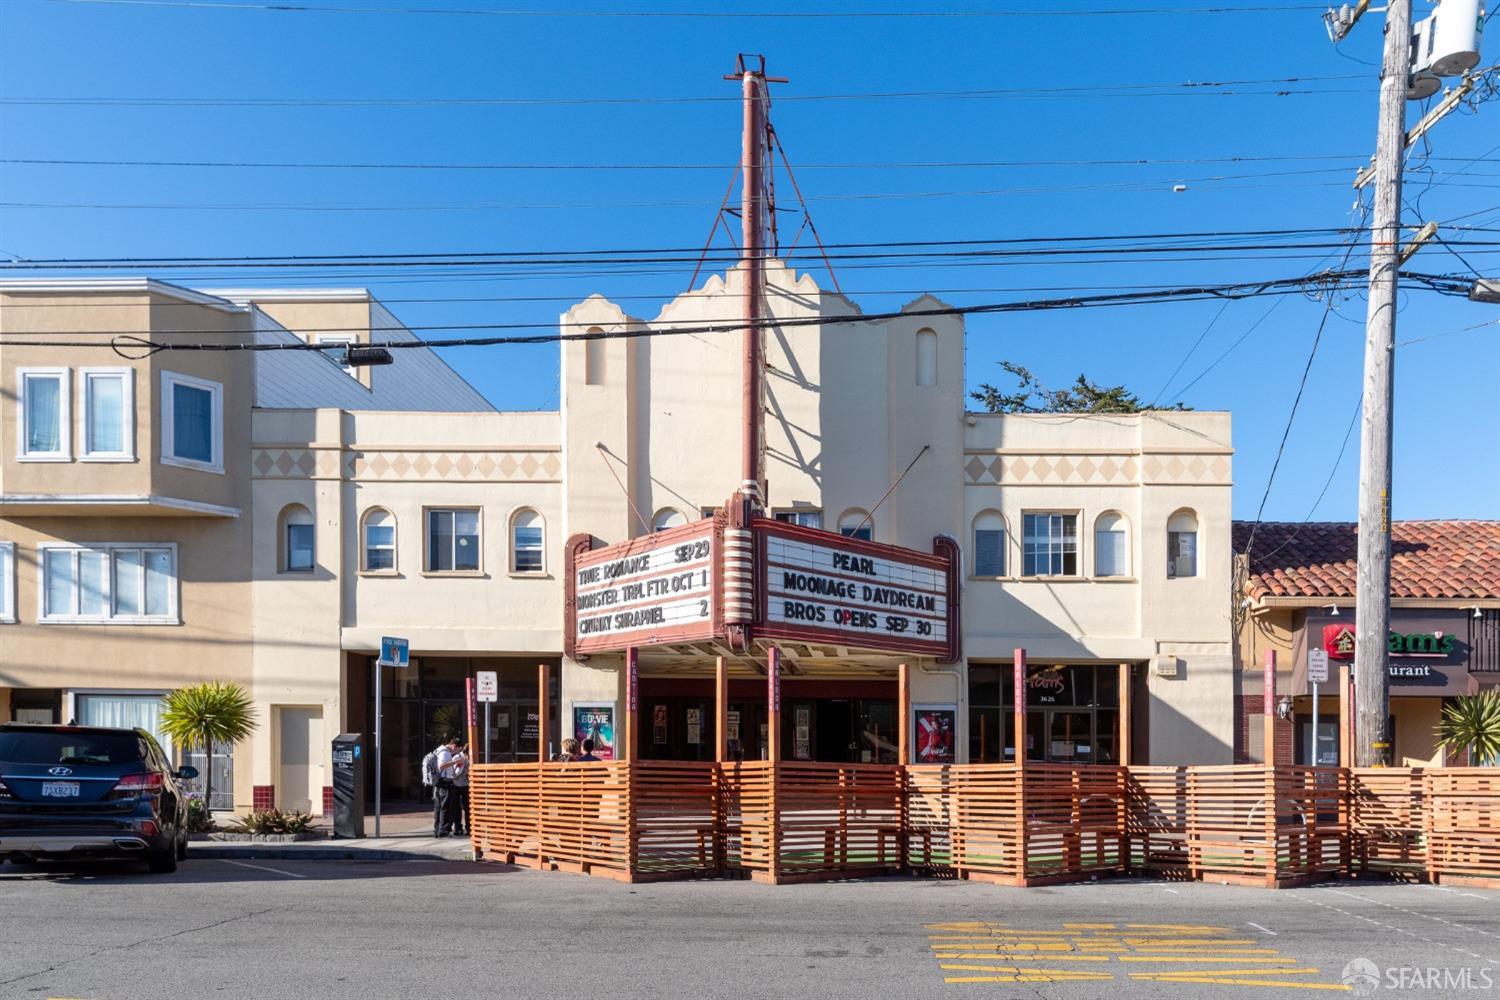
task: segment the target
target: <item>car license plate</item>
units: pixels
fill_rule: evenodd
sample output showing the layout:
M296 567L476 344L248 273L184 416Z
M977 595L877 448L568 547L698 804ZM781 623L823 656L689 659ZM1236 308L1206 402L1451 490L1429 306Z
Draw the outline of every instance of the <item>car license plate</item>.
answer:
M78 797L80 786L79 782L57 781L42 782L41 792L44 797Z

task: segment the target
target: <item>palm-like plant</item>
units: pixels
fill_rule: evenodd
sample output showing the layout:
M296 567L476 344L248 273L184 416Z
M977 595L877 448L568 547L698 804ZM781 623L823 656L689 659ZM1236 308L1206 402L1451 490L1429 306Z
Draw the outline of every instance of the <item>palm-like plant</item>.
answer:
M1437 731L1439 742L1449 752L1470 751L1472 764L1483 764L1500 758L1500 691L1490 690L1480 694L1461 696L1445 707Z
M205 807L211 809L212 793L212 748L216 745L233 745L249 737L256 727L251 699L242 687L233 683L210 681L170 691L163 698L162 731L172 741L187 750L203 749L205 756Z

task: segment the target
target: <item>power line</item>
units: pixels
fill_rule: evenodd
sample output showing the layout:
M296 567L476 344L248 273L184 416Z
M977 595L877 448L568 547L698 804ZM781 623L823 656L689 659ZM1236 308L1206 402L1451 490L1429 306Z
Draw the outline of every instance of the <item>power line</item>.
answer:
M948 316L960 316L1225 298L1249 298L1273 295L1301 294L1309 284L1332 288L1363 280L1368 272L1356 269L1257 281L1145 290L1085 296L879 312L767 319L754 325L767 329L877 322L894 319ZM536 344L609 339L631 339L644 336L723 333L745 330L747 325L742 318L676 327L658 327L610 332L558 333L435 340L373 341L365 346L395 349ZM222 352L299 350L320 351L346 346L299 343L160 343L143 339L163 331L73 331L48 331L49 336L109 336L129 346L148 349ZM509 323L406 325L406 331L532 329L599 324ZM1434 291L1449 294L1467 294L1467 283L1451 283L1449 278L1414 273L1405 276ZM2 340L6 346L99 347L98 341ZM350 327L300 328L298 333L371 332L368 326ZM224 336L225 330L176 330L170 335Z
M1092 9L977 9L906 11L851 11L785 10L757 11L687 10L553 10L486 8L380 7L307 4L238 3L226 0L32 0L36 2L211 10L266 11L281 13L301 13L427 15L458 17L604 19L956 19L1143 16L1147 15L1305 13L1324 9L1317 5L1258 5L1254 6L1098 8Z
M1287 89L1291 86L1368 80L1361 74L1210 81L1176 81L1153 83L1120 83L1047 87L851 92L804 94L777 92L776 101L793 103L901 100L939 100L1044 99L1070 97L1290 96L1312 94L1365 94L1369 88L1327 88ZM478 96L381 98L332 97L290 98L248 97L82 95L13 97L0 98L0 105L31 106L171 107L263 107L406 108L464 107L718 104L741 101L741 97L724 95L569 97L482 97ZM1277 89L1248 91L1232 88L1272 87Z
M100 269L145 270L230 265L244 269L329 268L356 266L377 269L416 267L465 267L484 266L537 267L675 265L695 263L700 257L673 252L655 253L643 251L637 255L597 256L584 252L576 256L485 254L380 257L373 255L353 255L343 258L285 258L232 260L211 258L108 259L62 259L28 260L0 263L0 271ZM843 261L897 262L918 257L911 266L987 258L1075 257L1088 258L1103 255L1123 255L1127 260L1138 255L1167 254L1193 254L1205 259L1255 260L1271 252L1343 249L1345 242L1200 243L1087 246L1031 246L1008 248L989 248L896 250L903 245L931 246L935 244L863 244L871 249L846 249L854 245L830 245L839 249L826 253L811 250L759 255L754 259L779 262L820 261L826 258ZM715 254L702 258L709 263L735 265L746 259L740 254ZM1500 248L1500 240L1467 240L1454 243L1463 248ZM1476 254L1500 252L1496 250L1475 249ZM1212 258L1209 254L1233 254L1228 258Z

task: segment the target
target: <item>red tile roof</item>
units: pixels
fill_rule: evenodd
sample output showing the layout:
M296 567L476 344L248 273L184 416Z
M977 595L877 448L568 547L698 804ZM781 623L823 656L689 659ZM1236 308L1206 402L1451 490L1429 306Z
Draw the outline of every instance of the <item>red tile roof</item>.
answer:
M1392 598L1444 599L1500 599L1500 521L1454 520L1392 522ZM1262 522L1256 530L1246 591L1252 600L1281 597L1354 598L1356 580L1357 526L1352 523L1302 523ZM1236 522L1232 528L1235 553L1243 554L1251 532L1250 522Z

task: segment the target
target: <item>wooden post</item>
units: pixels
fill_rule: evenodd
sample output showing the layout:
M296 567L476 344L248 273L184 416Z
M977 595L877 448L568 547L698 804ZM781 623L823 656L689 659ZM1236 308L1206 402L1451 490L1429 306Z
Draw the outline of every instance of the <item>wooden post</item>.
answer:
M778 647L773 646L768 650L767 671L767 731L768 737L767 758L769 774L768 813L767 878L773 885L780 879L780 849L782 841L781 821L778 798L779 774L781 700L780 667L780 652Z
M910 685L910 668L908 663L901 663L898 668L898 764L904 767L912 762L911 729L911 719L912 711Z
M1013 696L1016 779L1013 807L1012 834L1017 855L1012 866L1017 884L1026 886L1029 874L1029 849L1027 841L1025 772L1026 758L1026 677L1027 655L1023 648L1015 648L1013 663Z
M780 751L781 694L780 667L780 653L778 647L774 646L769 649L767 667L767 760L773 763L779 761Z
M539 716L538 735L538 761L544 763L548 761L548 743L550 738L549 725L550 707L549 703L550 693L550 664L543 663L538 666L538 712ZM524 723L524 719L517 722Z
M1133 719L1131 710L1132 666L1128 663L1121 663L1118 668L1118 694L1119 708L1118 715L1120 728L1117 754L1118 764L1129 767L1132 763Z
M1276 715L1276 667L1277 663L1276 650L1268 649L1265 654L1263 684L1263 703L1264 761L1267 767L1274 768L1276 764L1275 743Z
M638 753L640 720L638 692L638 650L634 647L628 647L626 651L626 695L625 716L626 728L624 760L632 764L638 760Z
M1015 743L1015 751L1014 762L1019 765L1024 765L1026 758L1026 675L1027 655L1024 649L1016 648L1014 652L1013 672L1014 678L1013 717L1013 732Z
M715 760L721 764L729 760L728 745L728 705L729 701L727 663L725 656L718 656L716 660L715 673L715 729L716 736Z

